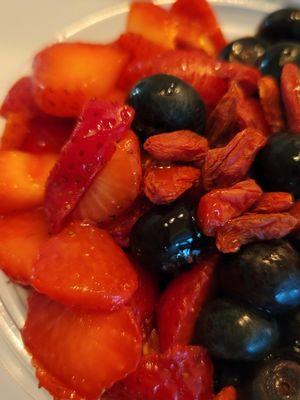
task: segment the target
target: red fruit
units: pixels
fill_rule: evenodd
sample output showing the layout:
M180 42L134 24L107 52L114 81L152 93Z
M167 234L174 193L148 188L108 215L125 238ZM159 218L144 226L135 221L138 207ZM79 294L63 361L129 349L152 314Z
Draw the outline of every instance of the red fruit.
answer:
M75 216L84 219L100 223L106 223L117 217L126 211L133 203L141 190L142 172L140 150L140 144L137 137L132 131L128 131L124 139L117 143L115 152L105 166L95 177L89 188L80 200L75 212Z
M254 180L249 179L239 183L229 188L219 189L214 190L204 195L200 200L197 214L199 223L204 234L208 236L215 236L216 230L233 218L237 217L249 209L262 196L262 189L256 184Z
M216 244L218 249L223 253L233 253L238 251L242 245L255 241L259 241L277 239L283 238L293 231L297 225L297 220L289 214L285 213L261 214L249 213L229 221L217 231L217 239Z
M282 108L280 92L277 81L273 77L269 76L264 76L259 79L258 85L259 95L260 101L264 114L266 120L272 133L283 131L285 128L285 124L283 112Z
M224 147L209 150L206 157L202 171L203 177L203 183L206 190L218 187L228 187L240 181L245 178L258 152L266 143L267 139L259 132L253 129L246 129L239 133Z
M130 309L126 307L112 313L86 311L74 308L67 308L41 295L33 294L29 299L28 304L29 308L26 322L22 332L23 341L27 349L34 359L46 372L71 390L75 391L81 396L89 400L95 400L100 397L102 391L135 370L140 359L141 349L141 337L140 333Z
M151 202L155 204L167 204L174 201L193 186L199 181L201 172L198 168L187 166L182 166L171 165L163 167L158 167L154 166L148 169L144 177L144 193Z
M136 272L125 254L114 242L106 231L83 223L75 222L69 225L59 234L50 238L41 248L36 262L33 268L32 284L38 291L63 304L71 306L77 305L83 308L109 310L115 309L128 301L138 287Z
M276 213L288 210L293 206L294 202L293 196L289 193L281 192L271 192L267 193L263 193L250 212L263 213Z
M177 0L174 4L171 9L171 13L182 18L186 20L187 24L191 25L196 24L198 27L199 31L207 35L214 45L215 49L217 53L226 45L226 41L223 35L213 10L209 3L205 0Z
M32 82L30 77L23 77L16 82L11 88L5 98L1 106L0 113L1 116L8 117L12 113L19 113L29 115L34 114L39 111L34 101L32 90Z
M237 400L237 393L236 389L232 386L228 386L228 387L223 388L220 393L215 396L214 400Z
M151 354L143 357L135 372L127 377L123 382L123 390L129 397L123 399L140 400L165 400L169 399L188 400L194 400L198 399L205 400L212 400L212 380L213 368L211 362L205 349L197 346L180 346L178 345L161 354Z
M300 235L300 200L298 200L294 205L289 211L289 212L293 217L297 219L298 222L295 229L298 235Z
M104 45L85 43L57 43L44 49L35 56L33 64L33 92L35 100L41 110L51 115L69 117L76 117L80 115L84 105L88 100L96 98L104 98L116 84L121 72L128 60L128 54L121 49L114 45Z
M28 128L31 118L25 113L9 113L6 118L4 130L1 137L1 150L17 150L22 148L22 145L28 133Z
M195 161L201 164L204 160L208 150L208 144L205 138L189 130L183 130L170 133L164 133L151 136L144 142L144 148L154 159L162 161L177 161L190 162Z
M157 310L157 322L159 334L160 346L163 352L175 344L185 345L189 344L192 338L196 322L203 306L213 291L214 279L214 273L218 257L213 255L199 263L191 270L180 275L171 282L163 293L159 302Z
M92 182L95 177L105 166L114 153L116 144L122 138L132 122L133 114L133 110L127 106L119 106L115 104L103 101L91 101L87 105L70 139L64 147L60 155L59 159L51 173L47 183L45 205L51 226L54 232L59 231L69 215L74 209Z
M165 45L161 46L160 44L155 43L151 40L149 40L140 34L130 33L132 32L126 32L120 36L116 43L124 50L128 52L133 59L140 59L147 58L155 56L160 52L165 51Z
M300 134L300 76L300 71L297 65L293 64L285 64L282 69L281 82L281 91L282 97L284 104L288 122L288 126L291 131L296 134Z
M9 212L29 209L43 204L45 192L46 181L52 168L57 160L57 156L53 154L36 155L19 151L0 151L0 214Z
M37 257L40 247L48 238L48 228L43 210L39 209L25 212L20 212L7 215L0 217L0 234L1 238L0 245L0 264L1 268L9 277L15 281L26 285L30 284L30 280L32 273L33 264Z
M247 98L243 97L236 105L236 117L238 125L240 129L244 129L251 128L256 130L265 136L269 136L270 130L264 115L263 110L258 100L251 98Z
M175 48L178 29L178 23L165 9L148 2L133 2L131 5L127 22L127 32L140 35L146 39L155 43L164 48Z

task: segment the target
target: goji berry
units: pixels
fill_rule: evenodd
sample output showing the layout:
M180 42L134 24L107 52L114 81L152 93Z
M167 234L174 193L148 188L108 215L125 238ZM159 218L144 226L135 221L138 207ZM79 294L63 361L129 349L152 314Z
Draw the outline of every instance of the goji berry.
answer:
M172 281L163 293L158 304L157 313L157 323L159 334L159 340L161 348L164 351L176 344L186 345L190 343L198 316L201 309L213 291L214 281L214 273L218 258L215 254L201 261L189 271L180 275Z
M236 108L236 112L237 126L241 129L252 128L262 133L264 136L268 136L270 134L270 130L266 120L261 106L258 100L252 98L248 98L244 97L237 103Z
M242 245L259 240L264 240L279 239L289 234L297 226L297 220L289 214L285 213L261 214L249 213L229 221L217 231L217 242L216 240L217 248L223 253L233 253L238 251Z
M200 178L200 170L194 167L188 166L175 166L158 167L157 166L151 167L146 171L144 178L144 193L153 204L166 204L172 202L182 195L186 191L192 187Z
M196 161L201 163L204 159L208 150L208 144L205 138L189 130L185 130L183 131L178 131L170 133L166 133L150 136L144 144L144 149L154 158L158 160L169 161L178 161L189 162Z
M287 117L288 123L288 127L293 133L300 134L300 69L294 64L286 64L283 68L281 78L281 91Z
M260 101L264 114L266 120L272 133L280 132L285 129L285 123L282 108L281 97L280 92L277 81L271 76L264 76L259 80L258 85L259 97Z
M300 201L299 199L289 211L290 214L297 219L298 222L295 228L295 231L298 237L300 237Z
M237 400L237 393L236 389L232 386L228 386L228 387L223 388L220 393L215 396L214 400Z
M262 195L262 190L254 181L250 179L239 183L229 188L221 189L216 189L203 196L200 200L197 213L199 223L203 232L208 236L214 236L217 229L233 218L242 214L250 208Z
M259 199L250 212L261 213L273 213L282 212L288 210L293 206L294 202L293 197L290 193L282 192L268 192L263 194Z
M203 183L206 190L218 187L224 187L229 186L245 178L250 168L257 153L266 143L267 139L259 132L253 129L245 129L234 137L225 147L213 149L208 151L202 171L203 177Z

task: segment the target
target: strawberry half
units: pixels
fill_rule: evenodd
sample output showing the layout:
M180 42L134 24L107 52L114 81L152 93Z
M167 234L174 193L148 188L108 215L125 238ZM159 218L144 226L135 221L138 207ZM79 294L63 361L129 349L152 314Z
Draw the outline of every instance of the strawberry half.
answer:
M133 118L133 110L127 106L121 106L111 103L103 101L90 101L85 108L77 126L74 131L70 139L63 148L59 159L51 173L47 183L45 205L49 220L52 228L54 232L59 231L68 216L74 209L81 198L91 184L94 178L104 167L112 156L116 148L116 144L123 136L130 126Z
M67 388L75 391L84 398L88 400L95 400L100 397L104 389L111 386L117 381L124 378L130 373L134 371L140 359L141 351L141 335L130 308L124 307L113 313L90 312L74 308L67 308L41 295L35 293L29 299L28 304L29 308L26 322L22 332L24 344L36 363L51 376ZM45 380L41 383L45 384Z
M126 211L132 204L140 192L142 177L142 172L139 140L132 131L128 131L124 139L117 143L115 152L104 168L95 177L92 183L80 201L75 212L75 216L87 220L100 223L106 223L114 219Z
M50 238L41 248L36 262L33 268L32 285L40 292L47 295L57 301L70 306L76 305L88 309L112 310L117 308L128 301L136 290L138 285L136 272L125 254L114 242L107 232L84 223L73 222L57 235Z

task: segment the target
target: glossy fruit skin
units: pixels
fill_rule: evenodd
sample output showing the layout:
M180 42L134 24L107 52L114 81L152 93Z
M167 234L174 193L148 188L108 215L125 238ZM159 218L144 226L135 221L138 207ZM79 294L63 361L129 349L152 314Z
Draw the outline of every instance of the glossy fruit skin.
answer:
M298 400L300 397L300 363L295 361L282 358L284 359L276 359L265 363L256 369L253 380L247 386L245 400Z
M298 135L287 132L281 132L270 137L266 146L260 152L255 163L256 175L258 181L263 187L263 189L271 191L284 191L292 193L296 199L300 197L300 160L299 156L300 148L300 136Z
M158 74L143 79L136 84L132 89L126 102L133 107L135 111L135 118L133 124L133 129L142 139L157 133L170 132L180 130L189 129L198 133L202 134L204 130L206 121L204 104L198 93L188 84L175 76L163 74Z
M283 240L275 240L271 241L259 242L246 245L237 253L224 256L221 263L220 278L221 287L225 290L227 294L236 296L242 300L250 303L256 307L263 309L273 314L277 314L285 312L300 305L300 256L298 252L292 248L288 242Z
M215 357L227 360L238 361L246 361L262 359L276 345L279 336L278 327L276 321L250 307L227 299L216 299L205 308L200 315L197 324L195 332L195 341L205 346L210 352Z
M294 8L285 8L276 11L266 16L262 22L258 30L258 35L259 37L272 42L276 42L285 40L300 42L300 9Z
M267 42L259 38L253 37L243 37L231 42L225 47L224 47L220 53L219 58L226 61L233 62L237 62L252 66L255 66L259 60L265 53L268 47L269 46Z
M265 53L258 62L258 66L263 75L271 75L278 80L280 79L282 69L283 65L290 63L295 63L300 66L300 45L296 43L289 42L285 42L276 44L268 48Z
M207 246L207 240L198 228L196 222L193 207L186 202L180 201L167 206L160 206L156 207L140 218L133 228L131 233L130 242L131 253L143 267L155 270L159 274L173 274L185 269L191 264L194 264Z

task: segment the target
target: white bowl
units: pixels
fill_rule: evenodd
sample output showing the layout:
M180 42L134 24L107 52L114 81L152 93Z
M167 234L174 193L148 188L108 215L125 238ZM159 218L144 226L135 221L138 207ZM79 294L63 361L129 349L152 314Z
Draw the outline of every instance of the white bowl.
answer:
M9 282L7 277L0 273L0 366L10 373L15 380L30 397L35 400L49 400L50 396L43 390L38 388L33 369L30 363L30 358L24 349L20 335L20 330L23 326L26 314L26 291L22 288ZM64 29L57 35L49 36L49 43L55 36L59 41L70 40L81 40L95 42L106 42L114 39L124 31L126 16L130 2L123 2L111 7L89 15L82 15L81 19ZM212 0L221 25L228 39L253 34L262 17L280 7L280 3L269 2L254 0ZM11 77L15 80L26 72L30 72L30 64L26 64L25 59L23 64L20 68L21 74ZM166 5L172 1L158 0L156 4ZM5 79L2 74L1 80Z

